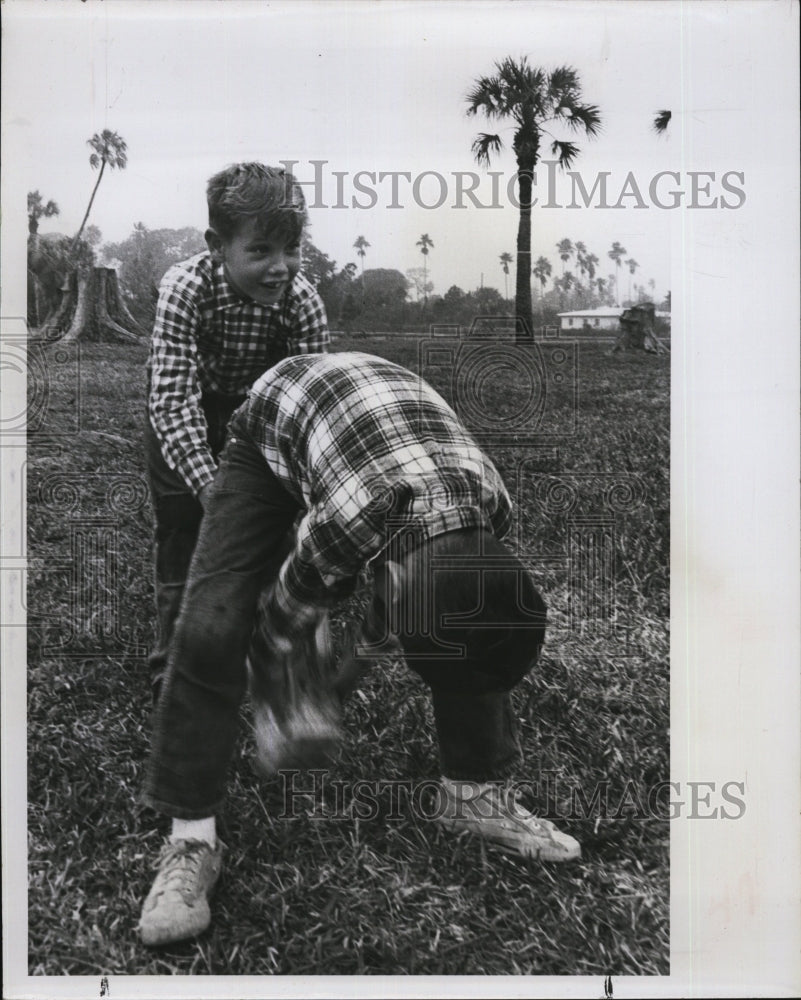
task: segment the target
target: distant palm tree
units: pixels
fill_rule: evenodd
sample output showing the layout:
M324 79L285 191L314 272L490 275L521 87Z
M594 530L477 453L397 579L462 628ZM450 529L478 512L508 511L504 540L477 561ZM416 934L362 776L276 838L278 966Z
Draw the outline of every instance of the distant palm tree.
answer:
M570 292L575 283L575 277L571 271L568 271L563 274L561 281L561 287L564 293L566 293L566 298L569 302Z
M572 241L568 238L563 239L556 245L559 256L562 261L562 271L563 277L565 272L565 265L574 252L574 247Z
M357 252L357 254L361 260L362 293L364 294L364 259L366 255L366 250L370 245L363 235L359 235L353 245Z
M601 304L603 304L604 296L605 298L606 284L607 284L606 279L600 277L594 280L598 291L598 294L601 300Z
M39 219L44 218L48 218L59 214L60 210L57 204L52 200L48 200L45 204L39 191L36 190L27 194L27 201L28 223L29 235L36 236L38 233Z
M655 113L652 123L652 128L658 135L666 133L667 130L672 117L672 111L663 109Z
M586 245L581 241L577 241L574 246L576 262L582 277L586 274L587 270L586 266L587 250Z
M544 318L544 289L548 279L552 273L552 266L549 260L541 255L537 260L532 272L541 284L540 302L541 308L541 318Z
M87 209L79 229L72 243L71 252L75 250L89 216L95 196L103 176L107 164L110 169L124 169L127 165L127 144L117 133L105 128L101 133L95 134L87 142L93 150L89 160L92 169L100 168L98 178L91 195Z
M423 255L423 264L424 276L423 280L424 296L424 304L427 304L427 258L430 248L434 248L434 244L428 234L422 234L420 239L417 241L416 246L420 247L421 254Z
M579 154L579 147L573 142L553 138L547 126L556 125L592 138L599 133L601 126L600 112L596 106L583 103L579 76L575 69L565 66L549 72L530 66L525 56L518 61L508 57L495 64L496 75L480 77L467 96L467 114L472 116L481 112L488 120L511 120L514 125L512 145L516 160L520 213L516 246L517 256L515 309L519 336L525 340L533 329L531 286L531 215L533 172L539 161L543 136L551 138L551 151L563 168L569 167ZM472 144L472 151L479 164L489 166L491 157L504 147L500 134L480 133Z
M505 298L508 302L508 285L509 265L514 262L511 253L505 252L500 255L500 260L505 278Z
M42 318L42 279L37 272L42 263L40 243L38 232L40 218L49 218L59 214L59 206L52 200L48 200L45 204L39 191L27 192L28 229L29 233L28 250L29 290L32 295L32 308L29 312L31 322L35 325L39 324Z
M619 280L617 276L621 265L621 260L627 251L618 241L614 241L611 249L608 253L608 257L614 261L616 268L615 286L616 290L616 303L619 307L620 305Z
M624 263L628 266L629 270L629 292L628 296L630 302L631 300L631 293L632 277L635 273L639 265L633 258L628 258Z

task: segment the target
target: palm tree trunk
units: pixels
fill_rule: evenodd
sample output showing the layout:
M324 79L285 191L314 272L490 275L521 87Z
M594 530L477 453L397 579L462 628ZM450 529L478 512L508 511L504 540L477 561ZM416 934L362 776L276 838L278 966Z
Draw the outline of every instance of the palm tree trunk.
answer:
M515 300L516 322L515 343L526 343L533 337L532 301L530 281L531 267L531 212L532 170L521 168L518 173L518 182L520 199L520 214L517 241L516 293Z
M103 159L97 181L92 192L88 206L77 234L76 235L71 246L70 250L71 254L75 249L85 226L91 210L95 196L102 178L106 163Z

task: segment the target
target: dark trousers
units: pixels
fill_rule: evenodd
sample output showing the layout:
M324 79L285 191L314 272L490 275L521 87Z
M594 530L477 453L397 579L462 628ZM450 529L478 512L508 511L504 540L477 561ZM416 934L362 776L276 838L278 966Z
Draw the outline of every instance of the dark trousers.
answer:
M247 688L246 659L261 589L274 578L285 550L285 536L300 509L299 502L287 493L254 445L242 435L234 420L207 503L170 649L168 670L156 712L156 723L143 801L169 816L190 819L217 814L223 800L228 769L236 747L241 707ZM503 678L496 690L487 690L486 677L481 677L480 692L472 693L469 677L462 686L454 673L444 687L432 682L430 673L412 657L408 664L431 683L443 771L449 778L485 780L507 776L519 755L511 703ZM525 672L525 666L514 675L518 678Z
M147 416L145 424L145 454L155 518L155 594L157 617L157 639L149 658L150 681L155 702L166 670L167 651L179 610L191 560L197 541L203 508L182 478L168 466L162 454L161 445ZM233 412L243 401L244 397L226 397L207 393L201 401L208 427L208 442L213 456L217 460L225 441L227 424Z

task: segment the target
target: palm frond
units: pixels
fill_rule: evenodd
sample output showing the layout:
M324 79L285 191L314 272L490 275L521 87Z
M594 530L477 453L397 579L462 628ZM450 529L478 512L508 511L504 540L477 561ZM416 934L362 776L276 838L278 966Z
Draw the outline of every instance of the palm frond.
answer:
M475 86L469 93L466 98L468 106L467 115L474 115L481 111L490 119L502 116L508 112L505 99L504 88L501 80L497 77L480 77Z
M102 164L106 164L112 169L124 169L127 164L127 143L118 133L105 128L101 133L94 134L87 142L93 150L90 159L90 165L94 168Z
M570 107L570 116L565 118L566 124L574 131L582 130L588 137L595 137L602 131L602 122L599 108L595 105L575 104Z
M499 152L503 147L503 143L501 137L496 134L480 133L474 141L471 148L474 156L478 163L485 166L489 166L491 154Z
M554 156L556 156L561 167L566 168L570 167L580 151L578 146L574 143L567 141L554 140L551 145L551 150Z
M570 66L563 66L555 69L551 72L548 81L548 89L553 94L561 93L568 97L571 93L580 91L579 77L576 69Z
M657 134L662 134L666 132L672 117L672 111L664 109L657 112L654 117L652 124L653 131Z

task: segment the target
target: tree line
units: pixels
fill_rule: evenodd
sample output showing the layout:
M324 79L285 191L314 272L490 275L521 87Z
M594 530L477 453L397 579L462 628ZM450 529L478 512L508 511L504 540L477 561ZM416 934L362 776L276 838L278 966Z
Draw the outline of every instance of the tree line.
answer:
M596 275L601 260L582 243L565 238L556 245L562 273L554 278L551 262L542 255L531 265L531 214L533 176L545 143L563 170L571 167L581 151L574 137L597 138L603 126L599 107L584 101L578 71L567 65L549 71L533 66L525 58L496 61L494 74L478 78L466 98L468 116L482 115L489 122L511 125L520 210L517 236L514 307L515 329L523 340L534 331L532 286L539 286L539 323L553 321L555 311L609 304L622 305L621 268L628 268L628 303L648 299L644 287L632 282L640 264L616 241L607 255L616 267L612 275ZM105 170L126 169L127 143L115 132L105 129L89 138L91 169L99 171L80 228L73 239L38 235L39 221L58 215L59 207L36 191L28 193L29 323L51 334L71 341L83 337L136 339L152 325L158 280L170 264L204 248L204 238L197 229L151 230L139 222L128 240L102 247L103 259L117 267L97 265L98 235L87 222ZM404 274L392 269L365 269L365 260L370 243L360 235L353 245L360 260L360 273L351 261L340 268L307 238L305 245L305 270L324 299L332 324L347 328L403 328L435 322L463 323L479 315L503 315L509 306L508 279L512 256L508 251L500 255L506 295L483 287L467 293L453 285L443 296L433 296L428 276L428 257L435 244L426 233L417 242L423 265ZM505 145L501 132L479 132L471 146L477 163L487 167ZM656 113L651 126L658 135L667 132L672 115L668 109ZM417 299L408 301L410 286ZM554 287L546 292L549 277Z

